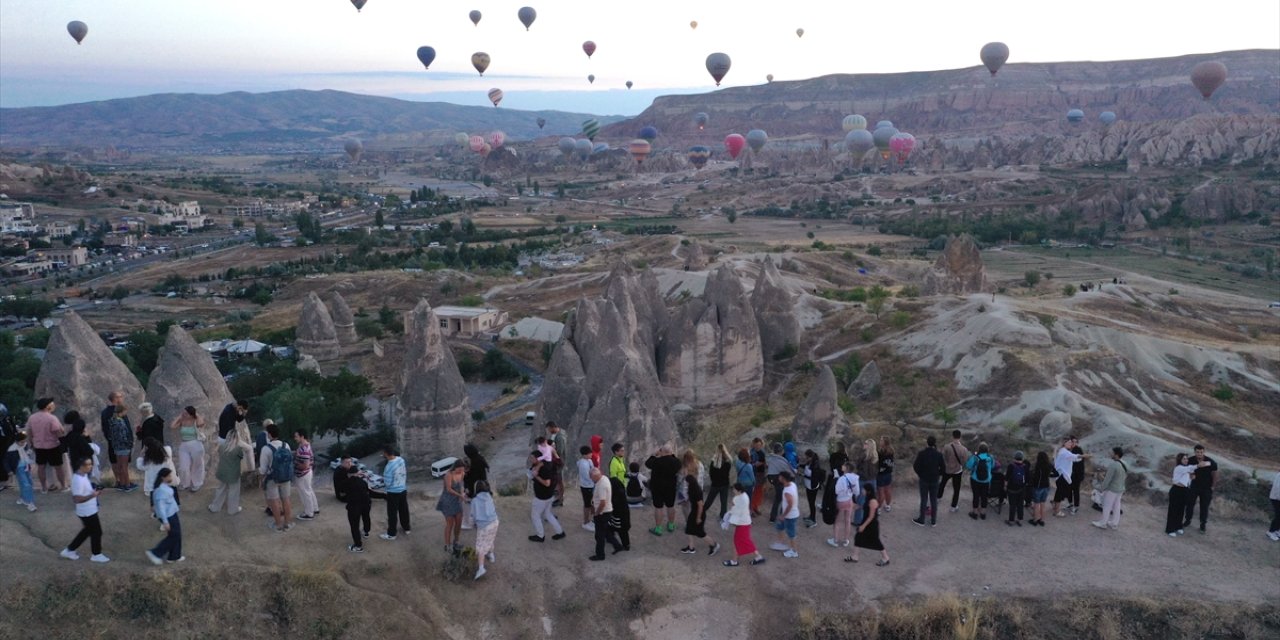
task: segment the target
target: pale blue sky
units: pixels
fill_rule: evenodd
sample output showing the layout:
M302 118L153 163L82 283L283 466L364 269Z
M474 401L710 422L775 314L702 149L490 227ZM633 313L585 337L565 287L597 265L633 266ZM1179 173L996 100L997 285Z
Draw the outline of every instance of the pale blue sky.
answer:
M790 0L765 3L742 0L429 0L369 0L361 14L346 0L4 0L0 5L0 107L45 105L168 92L214 93L233 90L334 89L412 99L484 104L491 86L505 90L504 107L634 114L646 107L655 95L709 91L715 87L704 69L705 55L720 50L732 56L733 67L722 86L763 83L767 73L783 80L837 73L897 72L967 67L978 64L977 50L987 41L1002 40L1012 48L1010 62L1133 59L1252 48L1280 48L1280 3L1275 0L1220 0L1212 2L1126 0L1008 1L905 0L877 3L830 0ZM483 79L470 67L470 55L477 50L489 53L494 61ZM430 71L423 71L414 54L420 45L433 45L439 54ZM88 23L89 37L78 47L64 29L71 19ZM540 12L530 32L519 23L515 12L527 3ZM589 61L580 46L590 38L599 48ZM477 28L467 18L472 8L485 14ZM637 87L629 93L622 85L628 79Z

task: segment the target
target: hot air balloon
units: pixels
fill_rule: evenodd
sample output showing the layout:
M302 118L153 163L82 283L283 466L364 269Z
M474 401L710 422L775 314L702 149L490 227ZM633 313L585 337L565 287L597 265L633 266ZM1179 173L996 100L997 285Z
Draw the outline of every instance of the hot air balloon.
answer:
M495 149L502 147L505 141L505 133L501 131L494 131L489 134L487 141L492 148Z
M591 118L582 122L582 133L589 140L593 141L599 131L600 127L598 120Z
M436 58L436 52L434 48L429 46L423 46L418 48L417 53L417 57L424 66L424 68L429 69L430 64Z
M1193 84L1206 100L1226 81L1228 71L1225 65L1216 61L1207 61L1199 63L1193 67L1190 78Z
M883 159L887 160L890 155L890 142L893 136L899 133L898 129L891 126L879 126L873 133L873 141L875 146Z
M352 5L357 9L359 13L368 0L350 0Z
M651 151L651 145L647 140L637 139L631 142L628 148L631 155L636 160L637 164L641 164Z
M588 40L583 43L582 48L583 50L589 58L592 56L596 49L596 44L592 41Z
M694 117L694 122L700 131L704 129L709 120L709 115L704 112L697 112Z
M486 142L482 146L479 152L482 157L487 157L491 152L493 148L490 144Z
M469 148L474 152L479 153L486 143L484 138L479 135L474 135L469 138Z
M594 83L595 78L594 74L590 74L587 78L590 84Z
M802 28L798 28L797 27L796 32L797 37L802 37L806 31Z
M984 45L980 51L980 59L989 71L992 76L996 75L998 70L1004 65L1009 56L1009 48L1003 42L992 42Z
M363 146L361 141L357 139L349 139L344 142L344 150L350 158L352 162L358 162L363 152Z
M855 158L861 158L868 151L875 146L873 134L865 129L856 129L849 131L845 138L845 146Z
M503 98L504 95L502 90L498 88L492 88L487 94L489 99L496 108Z
M696 30L698 23L697 21L692 21L688 24L690 25L691 29Z
M766 77L766 81L769 83L773 82L774 78L773 74L767 74Z
M557 147L561 153L567 157L568 156L573 153L576 142L572 137L561 137L557 143Z
M473 66L479 73L482 77L484 72L489 66L490 62L490 58L489 54L482 52L477 52L472 55L471 60Z
M473 24L477 26L482 16L481 12L477 10L473 10L469 12L469 17Z
M697 169L703 168L706 164L710 156L711 152L709 147L698 145L690 148L687 155L688 161Z
M911 152L914 148L916 141L912 134L904 132L900 132L891 137L890 142L890 149L892 153L896 158L899 164L905 163Z
M546 123L546 119L541 117L540 117L536 119L536 123L538 127L540 130L544 127Z
M767 141L767 135L765 131L760 129L754 129L749 131L746 137L746 142L753 152L756 153L764 146Z
M865 130L867 126L867 121L865 117L857 114L852 114L845 117L842 121L842 128L846 133L854 130Z
M537 15L536 10L531 7L526 6L519 9L518 12L518 17L521 23L529 30L529 28L536 18Z
M606 143L603 142L594 144L592 151L592 155L596 154L601 153L608 150L610 146Z
M726 54L717 52L709 55L706 59L706 68L715 81L716 86L720 86L720 82L730 69L731 65L730 57Z
M625 85L629 90L633 87L633 82L629 80L625 81Z
M638 137L651 143L658 135L658 130L652 126L644 126L639 132Z
M590 155L594 147L591 140L587 139L577 139L575 143L574 151L579 158L585 161Z
M881 120L876 123L875 129L886 128L893 128L894 124L888 120Z
M1080 109L1074 108L1067 111L1067 118L1068 122L1075 124L1082 122L1085 116L1084 112Z
M1117 117L1115 113L1111 111L1104 111L1099 115L1099 119L1103 124L1108 126L1112 124L1116 121Z
M88 30L86 23L77 20L69 22L66 27L68 32L75 41L80 44L87 34Z
M742 135L734 133L726 136L723 143L731 159L736 159L746 145L746 140Z
M463 132L458 132L454 138L456 143L460 146L467 146L469 141L469 136Z

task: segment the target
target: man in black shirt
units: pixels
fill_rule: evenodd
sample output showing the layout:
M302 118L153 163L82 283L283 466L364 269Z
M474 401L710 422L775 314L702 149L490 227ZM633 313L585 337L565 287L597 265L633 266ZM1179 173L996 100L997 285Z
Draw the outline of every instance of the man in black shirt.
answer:
M1187 463L1198 466L1193 473L1184 514L1184 527L1189 527L1192 522L1195 506L1198 499L1200 504L1199 520L1201 534L1206 533L1206 527L1210 503L1217 476L1218 467L1217 462L1207 456L1203 445L1197 444L1194 448L1194 454Z
M535 449L530 456L532 466L530 470L533 482L533 488L534 498L531 509L531 517L536 534L527 537L531 541L540 543L545 541L544 521L550 524L554 533L552 540L562 540L566 535L552 510L552 506L556 493L556 471L553 463L540 459L540 452Z
M920 502L919 517L912 520L916 525L925 526L926 511L931 516L930 521L931 526L936 526L939 494L939 481L945 474L945 462L942 454L936 447L936 438L930 434L927 439L925 448L919 451L913 463L913 468L919 479L919 488Z
M218 420L218 434L219 442L225 441L227 434L236 428L237 422L245 420L248 410L248 405L246 401L242 400L238 400L226 405L220 414Z
M646 468L651 469L650 485L655 511L655 527L649 531L655 535L662 535L665 523L667 533L676 531L675 507L678 479L682 465L681 461L675 456L669 446L663 445L645 463Z

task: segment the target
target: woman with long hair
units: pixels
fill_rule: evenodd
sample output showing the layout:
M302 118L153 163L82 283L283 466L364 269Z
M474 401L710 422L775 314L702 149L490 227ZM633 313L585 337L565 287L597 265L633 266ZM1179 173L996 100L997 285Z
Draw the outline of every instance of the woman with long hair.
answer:
M728 515L728 524L734 528L734 557L723 562L724 566L729 567L739 566L739 559L749 555L754 556L749 564L754 565L764 564L765 559L759 552L754 543L751 536L751 518L750 499L748 490L741 482L733 484L733 498L732 507Z
M735 470L737 475L736 484L741 484L749 496L753 495L755 479L754 469L751 463L751 456L747 448L740 448L735 463Z
M862 453L858 461L856 468L861 484L867 485L871 485L874 492L877 488L876 480L879 467L879 459L875 440L871 439L865 439L862 444Z
M98 456L99 448L92 441L92 434L86 422L78 411L72 410L64 414L63 423L69 432L61 439L70 460L91 459L93 467L89 477L95 481L100 478L100 470L98 466ZM126 485L121 484L116 487L123 490Z
M477 580L486 573L485 563L496 561L494 549L499 520L487 480L477 480L473 487L475 493L471 507L477 532L475 549L478 563L478 569L475 576Z
M145 494L150 496L155 485L155 480L160 470L166 468L174 472L175 468L170 447L153 438L148 437L142 440L142 455L137 461L136 467L144 473L143 489Z
M717 451L711 458L709 470L709 489L707 493L704 509L708 511L718 497L720 501L720 519L724 518L729 506L729 497L731 486L731 475L734 469L734 459L723 443L717 445Z
M868 484L863 484L862 489L865 499L865 510L866 516L862 524L858 526L855 534L853 548L851 555L845 558L845 562L857 563L860 549L880 551L881 559L875 564L882 567L890 564L890 558L880 537L878 511L878 502L875 488Z
M1190 463L1187 453L1178 453L1173 468L1165 533L1170 537L1176 537L1183 534L1183 516L1189 492L1192 474L1198 466Z
M212 501L208 508L210 512L218 513L225 503L228 515L234 515L243 510L240 504L242 461L252 456L252 446L243 437L239 429L232 429L218 446L219 454L215 475L218 484Z
M203 485L205 480L205 451L203 441L206 437L203 433L205 422L204 418L199 416L194 406L187 406L171 426L172 430L178 432L179 452L178 472L181 484L179 488L194 492L198 491Z
M828 467L832 474L832 478L837 477L843 473L843 466L849 460L844 442L836 441L829 445L829 454Z
M826 481L825 472L820 465L819 455L813 450L809 448L804 452L799 471L803 474L809 511L809 515L806 519L806 526L810 528L816 526L816 498L820 494Z
M476 494L476 484L481 481L487 482L487 474L489 466L486 460L473 443L466 443L462 449L468 462L467 470L463 478L464 490L468 498L473 498ZM471 529L474 524L470 503L464 503L464 513L462 529Z
M182 536L180 520L178 515L180 508L175 498L174 485L178 484L178 479L168 467L158 471L151 487L155 517L162 523L161 530L167 532L165 538L153 548L145 552L147 558L155 565L159 565L166 561L172 563L181 562L186 559L182 554Z
M694 473L690 472L685 477L689 506L685 530L687 538L687 545L680 551L685 554L696 554L695 539L702 540L708 544L709 555L713 555L719 550L719 544L709 536L706 530L706 502L697 477Z
M1034 526L1045 526L1044 516L1050 488L1052 464L1046 452L1040 450L1037 454L1031 473L1030 485L1032 493L1032 519L1027 522Z
M459 461L443 478L443 487L436 508L445 516L444 535L445 551L455 554L460 548L459 538L460 538L463 504L466 499L464 488L463 478L466 472L466 461Z
M879 447L877 452L879 457L878 470L876 477L877 495L884 512L891 512L892 490L895 456L894 448L888 436L881 436L879 443Z

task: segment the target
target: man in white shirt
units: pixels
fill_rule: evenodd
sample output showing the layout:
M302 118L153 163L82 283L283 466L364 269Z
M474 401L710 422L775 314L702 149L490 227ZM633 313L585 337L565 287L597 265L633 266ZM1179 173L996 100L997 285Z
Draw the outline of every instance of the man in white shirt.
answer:
M1065 500L1069 500L1071 495L1072 473L1072 465L1086 458L1088 456L1071 453L1071 449L1078 445L1078 438L1072 434L1064 439L1063 444L1057 451L1054 462L1054 467L1059 476L1056 482L1056 489L1052 504L1054 515L1058 517L1066 517L1066 512L1060 509L1060 504Z
M797 525L800 515L797 485L794 481L794 475L789 471L784 470L778 474L778 481L781 488L780 516L775 525L778 538L770 547L775 550L782 551L785 558L797 558L798 554L795 548L795 541L797 534Z
M588 558L593 561L601 561L605 559L604 550L606 542L614 547L614 555L621 551L623 547L609 523L612 513L612 487L607 477L597 468L593 466L589 473L591 480L595 483L592 497L595 517L595 554Z
M75 512L82 524L82 528L68 546L60 552L61 557L76 561L80 557L75 551L86 539L90 540L92 553L91 561L101 563L110 562L109 558L102 553L102 530L98 514L99 510L98 498L102 490L92 485L88 477L93 467L92 459L87 458L76 461L77 468L71 482L71 492L75 507Z

